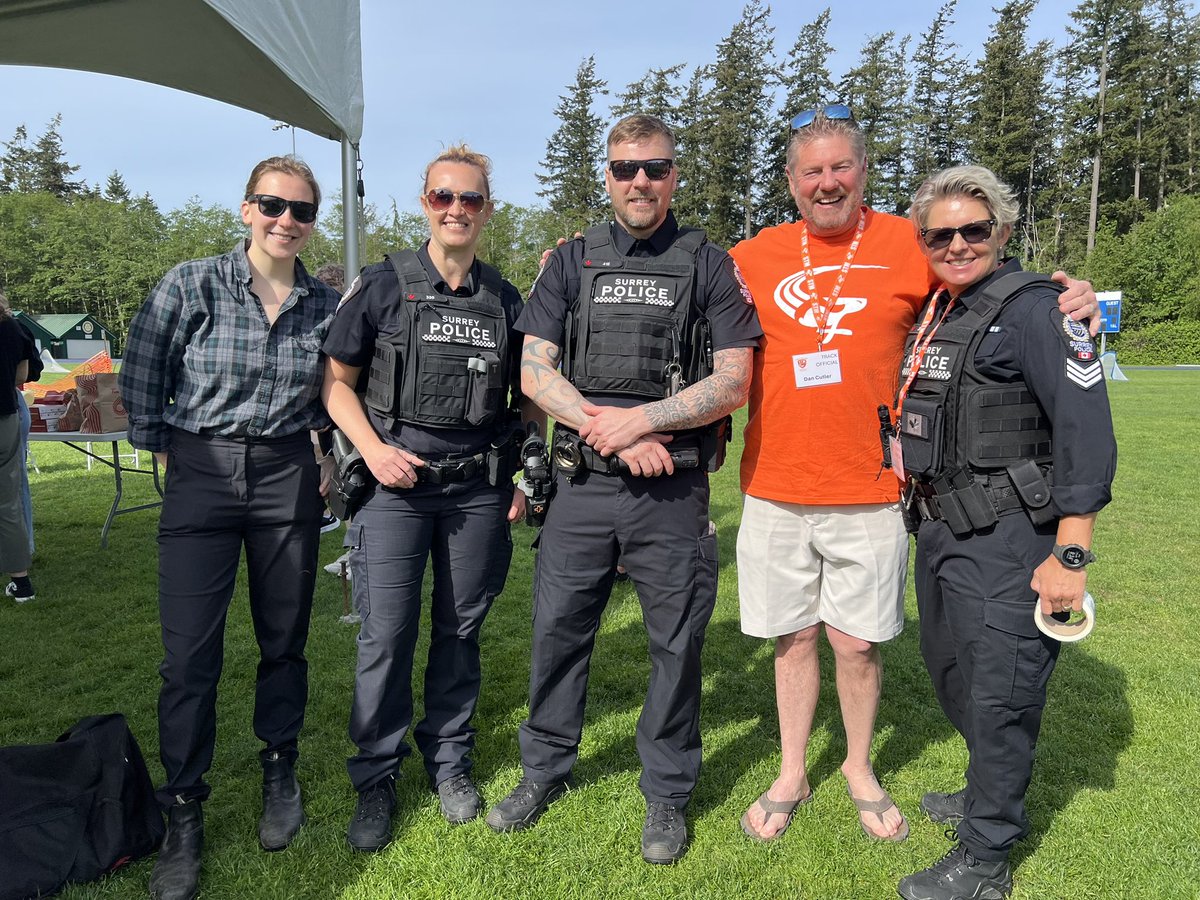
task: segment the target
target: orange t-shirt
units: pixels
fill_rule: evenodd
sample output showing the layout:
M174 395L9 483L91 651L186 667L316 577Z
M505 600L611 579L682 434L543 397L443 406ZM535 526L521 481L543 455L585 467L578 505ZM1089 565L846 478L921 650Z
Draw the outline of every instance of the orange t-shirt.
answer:
M935 282L907 219L867 210L864 234L827 325L824 343L820 347L801 252L802 223L787 223L766 229L730 250L752 294L764 335L755 358L741 471L742 491L756 497L808 505L880 504L897 501L899 482L890 471L881 471L882 458L877 407L893 404L906 335ZM854 230L828 241L810 233L809 248L817 293L826 297L833 289L855 234ZM837 351L841 382L798 387L806 367L816 364L816 351Z

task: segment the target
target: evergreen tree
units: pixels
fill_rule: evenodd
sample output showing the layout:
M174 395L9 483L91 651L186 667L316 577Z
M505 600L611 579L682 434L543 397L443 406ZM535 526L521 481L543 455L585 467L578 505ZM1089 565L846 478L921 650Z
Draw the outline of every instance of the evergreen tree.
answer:
M58 197L70 197L87 193L87 184L82 181L73 181L70 177L81 167L67 163L58 129L61 125L61 114L56 114L47 126L46 130L31 147L25 125L18 126L11 141L5 143L5 154L0 160L0 192L46 192Z
M768 166L761 211L761 220L765 226L795 220L798 213L789 192L785 169L787 148L791 135L790 122L799 112L820 107L839 99L827 63L834 50L827 36L831 17L830 8L825 8L814 21L803 27L781 68L779 83L786 93L781 114L772 120L768 133L766 155Z
M683 92L678 80L684 68L684 64L680 63L667 68L652 68L638 81L629 84L624 92L617 95L620 102L611 107L613 119L617 120L636 113L648 114L658 117L675 131L679 123L679 107Z
M862 48L858 65L848 71L839 85L842 95L850 105L865 136L867 155L872 174L866 189L866 203L882 211L904 214L911 198L904 151L910 118L906 58L910 37L897 38L894 31L869 38Z
M683 93L678 124L675 129L678 184L672 205L678 220L694 225L707 223L708 211L704 159L713 125L712 111L705 100L710 73L709 67L701 66L694 70Z
M0 193L28 193L34 191L34 175L33 150L29 145L27 128L22 124L15 129L12 139L4 144L5 153L0 159Z
M702 192L708 215L703 222L710 238L717 245L727 246L753 234L758 217L759 198L757 193L767 179L764 140L773 118L769 92L776 76L773 66L773 28L769 23L770 9L756 0L751 0L728 36L718 44L716 62L711 69L712 85L703 101L708 114L707 132L700 156L704 180Z
M128 202L131 198L128 188L123 178L115 169L108 177L103 194L104 198L110 201L121 203Z
M1136 112L1119 102L1131 98L1130 92L1121 90L1122 83L1135 75L1137 54L1121 44L1135 41L1143 23L1144 0L1085 0L1069 14L1075 24L1067 28L1071 38L1060 57L1063 62L1060 76L1065 88L1065 118L1069 124L1068 139L1064 148L1067 169L1075 168L1083 184L1090 185L1087 200L1086 248L1091 253L1103 204L1131 197L1117 186L1122 178L1133 173L1129 159L1117 157L1128 145L1124 138L1130 127L1136 125ZM1068 227L1069 233L1078 229Z
M957 45L949 39L948 32L954 23L953 14L958 0L947 0L917 44L913 62L912 116L909 128L912 175L911 190L915 189L925 177L940 169L962 162L966 90L966 61L956 53Z
M590 56L580 64L574 83L559 98L555 113L561 124L547 143L546 158L540 163L545 174L538 174L537 179L544 187L537 195L548 201L551 210L559 219L562 234L569 235L603 219L606 213L606 203L600 175L606 159L604 144L604 124L592 110L597 97L608 92L604 89L608 83L596 77L594 57Z
M1039 254L1037 220L1042 216L1041 195L1051 184L1054 157L1053 116L1050 108L1049 67L1051 48L1047 41L1030 47L1027 41L1028 21L1037 0L1009 0L997 13L972 82L977 86L968 106L967 147L971 160L990 169L1016 190L1022 213L1020 236L1025 260Z

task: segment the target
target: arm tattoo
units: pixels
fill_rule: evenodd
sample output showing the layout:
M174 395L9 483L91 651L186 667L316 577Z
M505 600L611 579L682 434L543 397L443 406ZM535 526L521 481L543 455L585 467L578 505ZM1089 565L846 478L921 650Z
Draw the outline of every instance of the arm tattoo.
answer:
M644 411L654 431L670 431L703 426L721 418L744 404L747 398L751 376L753 348L731 348L714 353L714 373L686 388L677 395L646 405Z
M528 397L550 416L571 428L578 428L587 419L580 409L584 398L558 370L562 355L561 348L546 339L527 339L521 358L522 383Z

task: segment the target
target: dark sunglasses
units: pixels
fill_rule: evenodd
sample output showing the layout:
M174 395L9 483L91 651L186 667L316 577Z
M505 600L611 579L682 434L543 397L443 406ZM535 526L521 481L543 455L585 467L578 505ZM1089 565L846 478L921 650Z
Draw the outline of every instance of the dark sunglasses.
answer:
M457 199L465 211L470 214L477 214L481 212L489 201L482 193L474 191L455 192L444 188L438 188L429 190L426 196L426 201L431 209L438 212L445 211L451 208Z
M613 160L608 163L608 167L614 179L619 182L628 182L636 178L639 169L644 170L647 178L652 181L662 181L668 177L673 167L673 159L659 158L661 159L637 160Z
M260 213L271 218L277 218L282 216L285 210L290 209L292 217L298 223L307 224L315 221L318 211L317 205L311 202L295 200L286 200L276 196L264 194L253 194L246 198L247 202L256 202Z
M991 236L995 220L988 219L969 223L957 228L946 227L921 229L920 233L927 247L934 250L945 248L951 244L956 234L961 235L964 241L970 244L986 242Z
M812 125L819 114L823 114L825 119L834 120L844 120L853 121L854 117L850 108L842 104L831 104L820 108L807 110L794 117L791 124L792 132Z

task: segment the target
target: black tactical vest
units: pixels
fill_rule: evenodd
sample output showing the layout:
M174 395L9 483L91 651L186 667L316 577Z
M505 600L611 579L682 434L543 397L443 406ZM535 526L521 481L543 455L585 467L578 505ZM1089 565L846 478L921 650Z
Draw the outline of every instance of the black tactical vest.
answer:
M365 402L369 407L405 423L442 427L479 427L500 423L505 409L506 393L511 380L507 322L501 301L502 279L497 270L481 262L479 288L473 297L449 297L436 293L418 256L408 249L387 256L398 277L403 309L394 331L378 336L370 369Z
M681 229L670 249L654 258L622 257L613 244L609 225L591 227L586 233L580 292L568 318L563 367L564 376L581 392L620 395L656 400L672 394L703 373L702 361L697 359L698 348L691 332L698 315L693 311L697 252L706 240L703 230Z
M975 474L998 473L1027 461L1048 466L1052 456L1050 424L1024 381L996 383L980 373L975 366L976 350L1003 307L1025 290L1042 285L1063 290L1043 275L1018 271L1002 276L986 286L965 314L940 326L921 360L919 372L902 404L897 425L901 440L905 473L925 483L966 471ZM900 381L904 385L914 364L917 324L908 337Z

